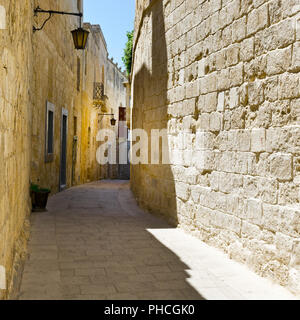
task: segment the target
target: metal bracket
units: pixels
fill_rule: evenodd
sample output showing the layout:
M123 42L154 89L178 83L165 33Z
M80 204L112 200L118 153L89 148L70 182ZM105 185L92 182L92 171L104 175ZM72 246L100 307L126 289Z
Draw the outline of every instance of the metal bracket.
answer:
M76 16L80 17L80 22L83 15L83 13L75 13L59 11L51 10L45 10L41 9L39 6L35 8L34 12L34 16L36 16L40 13L48 13L49 15L49 17L45 20L40 28L35 28L37 27L33 26L33 30L34 32L42 30L48 21L49 21L53 14L65 15L69 15Z

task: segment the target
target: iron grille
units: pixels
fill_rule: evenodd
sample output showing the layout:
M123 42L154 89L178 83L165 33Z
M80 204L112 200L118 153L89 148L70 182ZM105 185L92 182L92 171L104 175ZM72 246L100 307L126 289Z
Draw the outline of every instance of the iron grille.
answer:
M93 99L96 100L103 100L104 98L104 84L99 82L95 82L94 84L94 88Z

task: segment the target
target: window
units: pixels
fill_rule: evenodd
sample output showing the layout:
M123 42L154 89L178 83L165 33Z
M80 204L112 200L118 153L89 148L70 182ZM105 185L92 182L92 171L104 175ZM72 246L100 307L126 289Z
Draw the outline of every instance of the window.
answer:
M54 149L54 129L55 111L55 107L52 103L48 102L47 101L46 110L46 158L46 162L50 162L53 161Z
M53 154L53 132L54 118L54 114L53 112L49 110L48 113L48 154Z
M73 126L74 136L77 136L77 117L74 116L73 123L75 124Z
M91 143L91 129L89 126L88 131L88 148L90 148L90 143L91 145L90 141Z

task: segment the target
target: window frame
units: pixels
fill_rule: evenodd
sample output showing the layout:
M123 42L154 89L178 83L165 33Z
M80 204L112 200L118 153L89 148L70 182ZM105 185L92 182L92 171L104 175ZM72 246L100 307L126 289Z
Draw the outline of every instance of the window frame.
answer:
M48 101L46 103L46 116L45 135L45 161L46 163L53 162L54 160L54 149L55 145L54 141L55 133L55 105ZM49 112L52 112L53 114L53 119L52 138L52 152L49 152L48 137L49 139Z

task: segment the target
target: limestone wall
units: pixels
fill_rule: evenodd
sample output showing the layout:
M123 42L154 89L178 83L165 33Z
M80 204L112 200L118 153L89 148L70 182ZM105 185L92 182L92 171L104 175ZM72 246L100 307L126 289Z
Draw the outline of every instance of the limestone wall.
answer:
M109 98L107 104L109 109L112 110L115 115L116 120L119 120L118 115L119 117L119 107L126 107L126 99L127 97L126 92L126 88L123 84L127 81L126 77L117 64L112 60L108 58L107 67L106 92Z
M72 16L53 15L41 31L37 31L33 35L34 57L33 64L34 76L32 97L34 104L34 111L32 114L32 146L31 181L45 188L50 188L53 193L59 191L60 185L61 149L61 135L62 109L68 110L67 160L67 186L72 186L73 155L74 117L77 117L77 126L78 130L77 134L80 140L81 132L80 128L81 118L81 104L82 68L83 62L82 51L75 51L71 31L72 30L79 27L79 18ZM46 129L46 105L48 101L54 105L54 142L53 159L48 162L45 157L46 137L45 131ZM59 11L78 12L77 1L70 0L66 1L52 1L48 0L35 4L46 10L50 9ZM36 27L40 27L48 16L47 14L39 14L34 19L34 23ZM80 77L78 81L78 68ZM80 161L80 157L76 158Z
M132 187L141 205L151 211L166 215L173 222L211 245L221 248L233 258L246 264L259 274L272 279L296 292L300 293L300 126L300 87L299 82L300 60L300 34L299 19L300 9L298 0L252 0L181 0L147 1L137 0L133 76L133 128L145 128L149 133L151 128L168 129L168 147L172 165L133 165Z
M53 15L42 30L33 32L33 25L38 28L42 26L49 14L33 14L35 8L39 5L42 9L75 12L82 10L82 2L75 0L46 0L40 1L20 0L0 1L0 163L0 266L6 267L7 291L0 291L0 299L14 296L14 292L26 253L26 242L28 235L29 224L27 220L31 210L31 202L29 198L30 182L36 183L41 187L50 188L53 194L59 191L61 183L60 178L62 135L62 112L68 112L67 129L66 187L99 179L103 177L100 166L96 160L96 151L99 145L96 141L98 129L110 127L109 118L105 119L105 123L101 123L99 112L93 105L93 96L94 82L105 81L109 62L105 39L99 26L84 25L90 30L87 51L75 51L71 34L71 30L79 27L79 18L72 16ZM53 156L46 156L46 106L49 101L54 107L54 140ZM112 98L119 95L124 89L112 87Z
M101 173L100 166L96 161L96 151L98 147L98 143L96 140L97 133L100 128L100 116L101 110L93 106L94 82L102 83L105 78L105 67L108 53L107 50L106 43L99 25L92 25L86 22L85 27L90 32L87 49L84 54L82 77L83 81L82 90L82 105L81 112L82 120L81 127L82 133L80 145L80 153L81 157L80 168L80 182L83 183L93 181L101 178Z
M21 1L17 0L0 0L0 6L5 9L6 24L1 26L5 29L0 29L0 265L6 268L7 291L0 290L0 299L5 298L14 291L13 285L19 273L26 248L27 230L27 219L30 210L29 201L29 181L30 129L30 117L32 102L32 97L30 87L31 80L32 48L31 44L32 36L32 25L31 21L32 11L32 1L28 0Z

